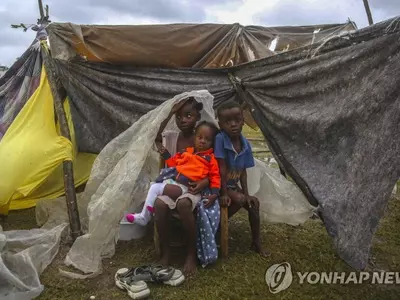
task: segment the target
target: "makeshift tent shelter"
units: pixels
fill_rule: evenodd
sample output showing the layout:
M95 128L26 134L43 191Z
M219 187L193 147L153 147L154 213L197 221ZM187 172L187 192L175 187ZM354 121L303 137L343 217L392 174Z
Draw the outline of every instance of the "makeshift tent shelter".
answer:
M49 37L54 59L68 60L77 56L83 56L86 60L95 62L122 63L146 67L174 67L215 68L236 65L276 54L269 49L272 42L276 40L273 51L281 52L285 49L290 50L314 44L319 44L334 36L356 30L356 25L351 20L347 23L309 26L270 27L252 26L242 26L238 24L223 25L219 24L185 24L122 26L99 26L77 25L69 23L61 24L51 24L49 28L50 33Z
M81 120L75 128L79 147L83 147L84 151L97 151L129 126L132 120L158 106L167 99L185 91L206 89L214 95L216 105L239 94L242 100L250 106L254 118L268 140L270 148L287 173L293 178L311 203L318 203L328 231L332 238L340 256L353 267L361 269L366 266L372 236L396 181L399 177L399 83L400 66L398 62L400 52L398 19L393 19L355 32L333 36L323 42L231 68L209 69L178 68L173 69L145 68L80 60L57 60L57 70L62 83L71 99L72 119ZM68 257L73 264L89 272L97 270L98 264L85 259L85 249L93 256L92 250L99 246L90 233L76 242ZM59 30L60 26L65 29L66 25L55 25L48 27L53 57L63 58L65 41ZM103 198L110 190L125 189L125 185L110 185L110 178L104 178L104 185L98 183L95 197L99 202L90 211L92 217L100 213ZM111 249L102 249L103 254L109 254ZM107 131L99 130L99 124ZM66 31L68 36L73 36L70 31Z
M133 65L148 67L181 67L212 68L239 64L275 54L268 48L274 39L279 38L275 48L280 51L286 46L290 49L324 41L332 36L356 29L355 23L349 22L344 24L270 28L255 26L204 24L185 24L130 26L81 26L69 23L63 24L53 23L47 29L50 33L49 37L53 58L68 59L78 56L89 61L102 61L110 63L127 63ZM105 110L95 112L93 107L88 106L78 111L73 103L71 109L73 125L77 130L78 148L75 177L77 187L86 181L95 156L87 153L98 154L109 141L131 125L133 120L155 106L155 99L148 99L132 112L121 107L111 112L112 115L119 115L118 121L107 112L107 101L100 106ZM46 37L46 31L41 27L33 44L10 69L0 81L0 141L18 114L38 88L42 67L42 59L38 40ZM36 159L32 166L32 172L40 174L38 179L33 182L34 175L12 173L18 180L11 183L11 178L2 184L3 192L0 196L0 211L6 214L8 209L21 209L34 206L39 198L53 198L61 195L63 191L61 158L52 165L58 169L50 176L51 171L41 172L47 162ZM107 132L94 130L91 116L99 113L104 122ZM91 139L86 141L80 138L86 134L81 132L96 132L103 136L102 140ZM19 160L20 166L12 166L11 160L7 158L8 166L2 165L3 169L12 168L22 170L27 161ZM15 147L3 142L1 148L13 152ZM40 118L39 111L31 111L31 115ZM248 114L245 119L254 126L254 122ZM175 95L160 95L164 100ZM29 149L25 148L25 155L29 158ZM45 97L52 97L48 89ZM22 125L18 131L23 131L26 127ZM68 114L70 101L66 103ZM75 131L70 121L70 130ZM15 145L20 143L13 137ZM11 154L3 152L3 157ZM81 101L81 105L85 105L85 101ZM49 103L54 103L52 98Z
M136 137L137 123L131 124L148 112L155 116L170 105L164 101L184 91L206 89L214 95L216 105L237 95L251 108L253 117L265 135L276 158L312 203L318 203L327 228L341 257L357 270L365 267L373 233L384 209L395 182L399 177L399 117L400 31L397 18L353 33L334 34L316 44L231 68L211 69L180 68L170 69L135 67L113 61L113 52L126 42L123 31L119 32L120 42L111 52L101 50L105 45L95 33L91 39L87 37L101 27L81 27L74 35L66 24L53 24L48 28L52 53L59 78L68 95L77 144L80 151L97 153L102 149L103 159L97 160L84 196L88 203L89 233L76 241L66 261L89 273L99 271L101 257L112 255L114 249L106 242L115 240L117 224L107 224L118 219L119 211L114 211L111 200L120 199L139 189L140 183L132 188L132 173L118 172L132 155L130 138ZM224 65L240 56L240 51L229 52L216 66ZM136 161L134 178L147 172ZM100 224L98 216L106 215L111 216ZM198 58L208 62L207 52ZM273 41L277 35L273 35L268 41ZM163 60L166 66L170 66L168 60ZM75 58L77 50L81 60ZM70 41L65 37L75 37ZM172 53L179 52L176 47Z

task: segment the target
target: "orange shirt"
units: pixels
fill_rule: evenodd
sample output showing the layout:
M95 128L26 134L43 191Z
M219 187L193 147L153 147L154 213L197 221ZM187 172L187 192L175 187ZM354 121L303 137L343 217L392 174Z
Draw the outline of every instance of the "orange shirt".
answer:
M213 152L213 148L206 151L194 153L194 147L190 147L186 149L186 152L178 153L172 157L166 160L166 164L170 167L176 167L178 174L177 179L181 174L186 177L192 181L198 181L208 177L210 182L210 187L214 192L218 192L221 185L220 180L220 176L218 164Z

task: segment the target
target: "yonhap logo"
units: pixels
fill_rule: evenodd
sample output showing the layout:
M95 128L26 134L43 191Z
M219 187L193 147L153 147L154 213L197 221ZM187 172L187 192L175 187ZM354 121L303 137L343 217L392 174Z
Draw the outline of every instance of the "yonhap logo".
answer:
M268 268L265 275L265 279L271 293L275 294L286 289L291 285L293 278L291 267L289 263L285 262L279 264L275 264Z
M271 293L276 294L288 288L292 284L293 280L297 280L298 284L308 284L312 285L319 284L371 284L400 285L400 272L389 271L373 272L357 272L353 271L348 273L335 271L326 272L322 271L316 272L315 271L309 272L310 271L292 273L291 265L287 262L284 262L279 264L275 264L268 268L265 274L265 280Z

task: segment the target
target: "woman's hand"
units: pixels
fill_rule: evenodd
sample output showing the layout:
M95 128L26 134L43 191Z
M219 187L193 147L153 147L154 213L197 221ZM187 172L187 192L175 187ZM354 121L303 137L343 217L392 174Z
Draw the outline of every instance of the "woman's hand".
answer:
M171 110L171 115L175 114L188 100L189 99L186 99L182 100L174 104Z
M167 151L166 148L161 144L163 143L158 142L154 143L156 144L157 152L161 154L162 155Z

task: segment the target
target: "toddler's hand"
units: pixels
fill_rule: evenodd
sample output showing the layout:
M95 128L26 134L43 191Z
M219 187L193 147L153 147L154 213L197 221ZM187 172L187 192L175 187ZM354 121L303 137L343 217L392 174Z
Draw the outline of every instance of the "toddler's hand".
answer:
M194 195L199 193L203 190L202 189L200 182L190 182L188 183L189 185L189 193L194 194Z

